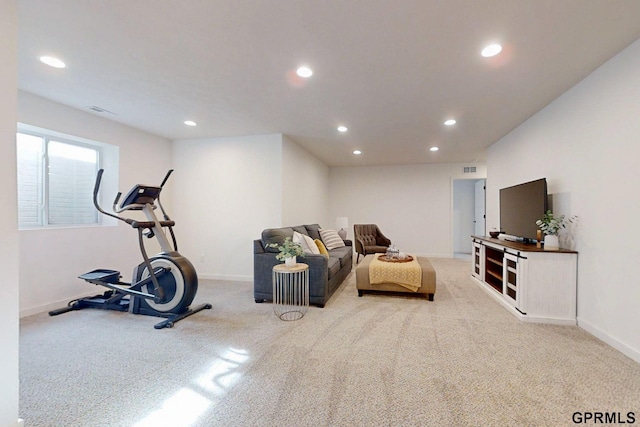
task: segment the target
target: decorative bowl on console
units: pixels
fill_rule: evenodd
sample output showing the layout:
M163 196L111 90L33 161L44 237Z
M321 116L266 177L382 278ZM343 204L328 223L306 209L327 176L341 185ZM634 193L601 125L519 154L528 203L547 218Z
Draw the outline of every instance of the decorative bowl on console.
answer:
M501 233L502 232L495 230L493 230L489 232L489 235L493 238L498 238L498 237Z

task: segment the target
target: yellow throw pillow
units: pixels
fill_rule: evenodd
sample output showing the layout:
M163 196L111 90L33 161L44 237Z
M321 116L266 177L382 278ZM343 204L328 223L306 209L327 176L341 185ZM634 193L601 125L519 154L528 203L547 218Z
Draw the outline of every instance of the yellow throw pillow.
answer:
M328 251L322 241L318 239L315 239L314 241L317 246L320 253L321 254L327 257L329 257Z

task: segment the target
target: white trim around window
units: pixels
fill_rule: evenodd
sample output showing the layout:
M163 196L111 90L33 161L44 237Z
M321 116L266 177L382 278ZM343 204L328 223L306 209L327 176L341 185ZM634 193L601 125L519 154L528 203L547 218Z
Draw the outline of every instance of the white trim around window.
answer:
M17 128L18 209L19 229L24 230L32 229L78 227L113 225L114 221L99 214L93 205L93 191L96 174L99 168L108 168L117 172L118 156L119 147L29 125L18 123ZM117 173L110 173L108 180L104 181L105 187L117 188Z

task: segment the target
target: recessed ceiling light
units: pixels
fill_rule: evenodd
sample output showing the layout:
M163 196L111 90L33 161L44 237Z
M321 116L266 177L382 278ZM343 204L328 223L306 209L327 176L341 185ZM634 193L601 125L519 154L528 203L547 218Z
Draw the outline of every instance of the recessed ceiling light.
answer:
M430 148L430 151L435 152L439 150L439 147L435 146L434 146Z
M449 119L444 122L444 124L447 126L451 126L455 124L456 124L456 120L454 119Z
M42 56L38 59L45 64L55 68L65 68L66 64L62 61L60 59L49 56Z
M337 129L340 132L347 132L348 128L344 126L338 126Z
M197 124L196 122L189 120L185 121L184 120L184 124L188 126L196 126Z
M302 66L298 68L296 72L298 76L305 78L308 78L312 76L313 72L311 69L305 66Z
M498 55L502 50L502 46L499 44L492 44L487 46L481 51L481 55L484 57L492 57Z
M355 155L360 155L362 152L359 150L354 150L353 153Z

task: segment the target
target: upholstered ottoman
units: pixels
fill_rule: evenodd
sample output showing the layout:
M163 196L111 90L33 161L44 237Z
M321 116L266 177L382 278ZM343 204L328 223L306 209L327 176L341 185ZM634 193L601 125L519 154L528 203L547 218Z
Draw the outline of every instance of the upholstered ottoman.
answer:
M428 259L423 257L417 257L416 260L420 267L422 272L422 277L419 288L415 292L402 285L390 283L371 284L369 273L370 263L380 254L372 254L365 257L356 267L356 286L358 290L358 295L362 296L365 291L376 291L399 292L413 294L426 294L429 300L433 301L436 288L436 273Z

